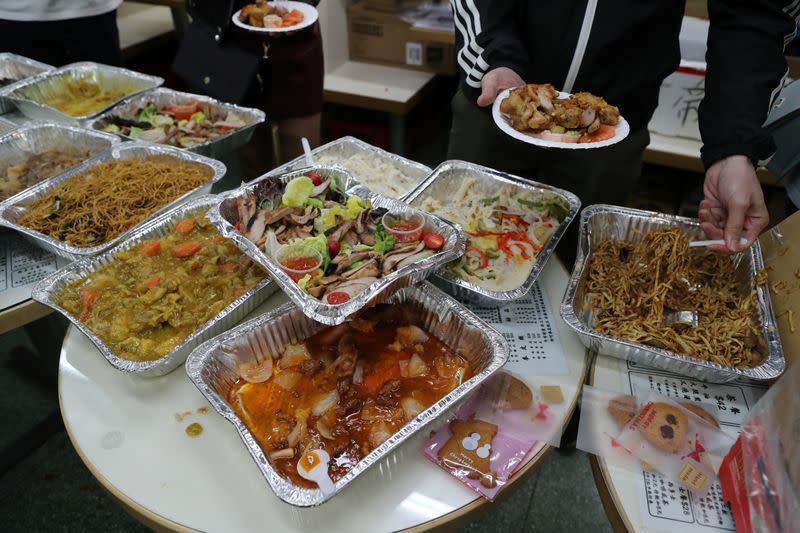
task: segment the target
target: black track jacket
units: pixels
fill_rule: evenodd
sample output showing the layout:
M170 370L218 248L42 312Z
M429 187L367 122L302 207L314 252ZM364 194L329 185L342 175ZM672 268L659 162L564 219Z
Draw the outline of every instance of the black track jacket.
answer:
M528 83L549 83L566 92L589 91L618 106L634 130L646 127L657 104L659 88L664 78L677 68L680 60L679 35L685 2L677 0L450 0L454 13L457 39L456 54L462 89L473 103L479 94L482 76L491 69L503 66L512 68ZM783 52L795 33L795 18L800 12L800 0L708 0L710 31L708 36L706 91L700 110L700 127L703 140L702 158L706 167L727 156L739 154L748 156L754 162L768 158L774 151L774 142L761 127L788 71Z

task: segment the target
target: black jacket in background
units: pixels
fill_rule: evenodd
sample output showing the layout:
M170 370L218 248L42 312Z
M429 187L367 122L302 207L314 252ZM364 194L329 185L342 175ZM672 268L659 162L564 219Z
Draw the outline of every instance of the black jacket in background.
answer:
M474 102L480 93L480 81L484 73L501 66L510 67L528 83L549 83L568 92L589 91L618 106L633 130L646 127L658 102L659 88L663 79L677 68L680 60L679 35L685 1L666 0L450 0L455 14L457 43L456 52L461 83L467 97ZM774 144L762 125L787 71L783 50L795 32L794 18L800 11L800 0L709 0L710 27L707 56L706 96L700 108L700 127L703 140L702 158L707 167L728 155L743 154L756 161L768 158L774 151ZM583 57L572 85L566 83L585 18L592 21Z

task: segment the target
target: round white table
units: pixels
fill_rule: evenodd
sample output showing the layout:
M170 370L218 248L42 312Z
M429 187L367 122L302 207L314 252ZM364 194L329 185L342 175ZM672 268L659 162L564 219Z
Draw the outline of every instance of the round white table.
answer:
M93 475L133 516L157 530L184 531L300 531L351 532L355 530L388 531L433 529L463 521L486 502L422 456L417 439L399 451L403 463L385 476L376 468L367 472L333 500L318 508L298 509L285 504L274 495L250 457L233 426L216 414L181 369L159 378L142 379L114 370L81 332L71 326L65 338L60 358L59 389L61 412L72 444ZM571 416L587 371L587 351L559 317L556 321L568 365L568 375L547 377L549 382L565 389L566 419ZM556 311L569 277L563 266L554 258L539 278ZM532 449L524 466L511 481L523 479L545 455L549 447L541 443ZM287 300L279 291L254 312L259 314ZM200 435L192 438L185 431L189 424L197 422L204 428Z

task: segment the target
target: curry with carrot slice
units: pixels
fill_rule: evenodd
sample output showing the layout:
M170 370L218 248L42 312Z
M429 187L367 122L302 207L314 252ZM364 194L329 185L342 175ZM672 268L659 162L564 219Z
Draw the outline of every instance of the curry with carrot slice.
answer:
M266 277L266 273L246 257L229 241L220 235L204 217L198 216L179 220L164 237L139 243L128 250L116 254L111 262L83 278L70 283L59 296L60 305L83 322L119 357L135 361L147 361L161 358L174 348L194 331Z

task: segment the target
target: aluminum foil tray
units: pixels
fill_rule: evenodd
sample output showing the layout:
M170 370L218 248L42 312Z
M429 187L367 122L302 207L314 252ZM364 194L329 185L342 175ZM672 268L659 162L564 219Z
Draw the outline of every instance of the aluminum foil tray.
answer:
M0 95L4 91L13 89L22 80L46 71L52 70L55 67L12 53L0 53L0 78L4 78L16 80L15 82L0 88ZM13 102L0 96L0 114L8 113L14 109Z
M17 124L0 116L0 135L4 135L12 131L18 127Z
M219 201L216 196L208 195L196 198L165 213L137 229L124 242L97 256L84 258L71 264L47 277L36 285L32 292L33 299L47 305L65 316L91 340L109 363L117 369L145 377L161 376L170 372L182 364L193 349L202 343L235 325L251 312L271 294L278 288L266 274L264 280L231 303L216 316L198 328L172 350L157 360L139 362L121 358L97 336L80 319L59 306L59 295L69 283L86 277L102 267L113 262L115 254L135 247L145 240L158 239L168 234L175 222L190 215L204 212Z
M341 160L335 164L342 166L340 161L357 154L363 154L370 155L396 168L417 185L423 181L431 172L430 168L417 162L402 157L369 144L354 137L346 136L316 148L311 153L316 156L331 156ZM268 175L280 175L307 166L306 157L301 156L271 171ZM355 179L367 188L372 190L369 177L359 175L352 170L348 169ZM412 188L395 197L401 201L411 192ZM389 198L394 196L383 194ZM374 190L380 194L381 190Z
M578 214L581 204L577 196L565 190L548 185L530 181L478 165L458 160L444 161L431 175L407 196L406 202L413 206L419 207L426 198L433 198L446 203L460 187L463 179L474 178L478 180L477 186L481 192L489 194L507 184L530 191L552 193L561 198L568 208L568 214L539 253L526 280L519 288L503 291L490 290L456 276L446 268L439 269L436 273L435 283L458 298L479 304L490 306L523 298L530 291L569 225Z
M273 469L264 453L244 423L235 413L228 401L230 391L239 377L238 366L242 363L259 363L267 356L278 357L286 344L301 342L324 327L304 315L302 310L290 303L249 321L203 344L191 353L186 365L188 376L217 412L233 424L262 474L276 495L287 503L301 507L308 507L322 504L341 491L366 470L384 460L405 442L435 420L443 418L484 381L505 364L509 356L509 347L505 339L466 308L429 284L425 283L417 286L404 288L392 295L385 303L393 305L410 305L421 328L431 333L470 362L475 375L420 414L363 459L349 472L335 484L335 491L331 494L295 485ZM229 343L236 343L237 350L224 350Z
M386 208L390 211L417 212L426 216L426 228L442 234L446 243L435 255L384 276L361 293L342 305L331 305L308 295L281 269L279 264L267 255L238 231L223 215L226 208L253 188L260 181L270 176L265 176L221 196L221 203L212 209L210 217L222 234L231 239L249 256L268 270L281 288L306 315L324 324L335 325L344 322L346 318L370 303L378 303L398 289L415 284L425 279L433 270L463 255L465 246L465 236L458 226L431 215L409 207L401 201L383 197L371 192L362 186L344 168L316 166L312 169L324 177L335 174L344 180L343 184L348 194L370 199L373 207ZM280 179L285 183L297 176L305 175L312 167L282 175Z
M608 205L593 205L584 210L581 217L578 256L561 305L561 317L575 330L586 347L597 352L706 381L726 382L741 378L762 381L776 379L785 369L785 360L768 289L765 285L755 285L754 278L764 266L760 245L757 241L746 251L733 256L736 275L743 293L748 294L755 289L762 333L766 342L767 352L764 362L755 368L734 368L598 333L593 329L594 311L587 301L586 287L593 246L600 242L611 239L624 239L637 243L645 233L654 229L676 226L681 227L692 240L705 238L697 220L688 218Z
M28 118L51 120L78 124L82 121L96 116L114 106L124 99L147 90L160 86L164 80L159 77L147 75L121 68L90 62L81 62L69 65L31 77L17 84L9 90L1 91L0 96L8 97ZM44 103L50 98L58 94L62 89L61 83L65 80L88 78L106 88L120 88L126 92L125 96L90 114L81 116L70 116Z
M197 101L204 105L227 112L234 112L244 120L247 126L228 133L214 140L192 148L189 151L212 158L219 158L234 151L249 142L254 132L254 127L265 121L265 115L263 111L225 103L206 96L180 92L165 88L157 88L129 98L113 108L88 121L87 128L99 130L103 121L111 117L130 116L138 108L150 101L158 106L173 104L181 104L190 101ZM120 135L125 140L132 138Z
M120 144L79 166L28 189L0 204L0 225L15 229L40 247L50 252L72 260L97 254L125 240L146 222L182 203L193 196L210 192L212 185L224 177L227 168L221 162L175 148L147 143L130 142ZM171 156L178 159L200 163L208 168L209 180L204 184L190 191L147 217L118 236L105 243L92 247L76 247L60 241L16 223L30 204L39 198L47 195L64 181L82 172L103 161L141 158L155 155Z
M61 124L41 122L32 122L19 127L9 134L0 138L0 175L5 175L6 169L10 166L20 164L32 155L51 150L59 150L65 153L88 152L90 160L120 142L119 138L109 134L87 130L83 128ZM14 203L14 195L3 201Z

